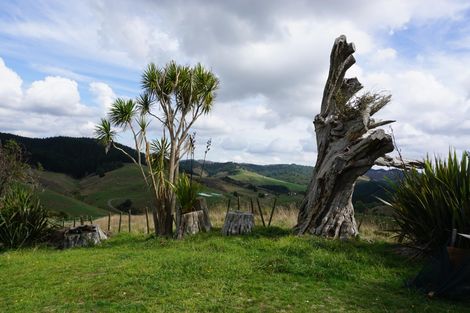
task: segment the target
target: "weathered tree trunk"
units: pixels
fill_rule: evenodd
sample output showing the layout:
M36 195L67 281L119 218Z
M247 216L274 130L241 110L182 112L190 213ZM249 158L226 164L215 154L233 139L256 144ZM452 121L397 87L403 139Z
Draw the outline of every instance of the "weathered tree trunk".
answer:
M172 236L173 230L173 220L171 212L171 206L168 199L162 199L164 200L159 200L155 202L155 207L153 212L154 212L153 216L155 228L155 232L156 236L168 237Z
M381 129L376 128L394 121L376 121L370 117L390 101L390 96L366 93L357 97L353 96L363 87L356 78L344 79L345 72L356 62L353 56L356 47L351 43L347 43L345 36L341 36L336 39L331 52L329 74L324 91L320 112L314 119L318 155L311 181L308 187L306 196L301 205L297 224L293 230L298 234L308 233L336 238L347 238L356 236L358 232L352 202L353 191L356 180L374 165L375 160L394 150L392 138Z
M236 211L227 212L222 230L222 234L227 235L237 235L251 233L254 226L254 216L252 213Z

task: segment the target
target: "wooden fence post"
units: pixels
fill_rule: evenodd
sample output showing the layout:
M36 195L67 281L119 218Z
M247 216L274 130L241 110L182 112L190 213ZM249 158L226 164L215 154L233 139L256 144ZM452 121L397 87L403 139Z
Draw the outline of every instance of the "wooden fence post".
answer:
M90 225L91 224L93 224L93 220L92 216L89 216Z
M258 207L262 222L263 226L266 227L263 214L260 203L259 198L257 198L257 203Z
M146 224L147 230L147 234L151 233L150 232L149 222L148 209L146 206L145 208Z
M118 232L119 234L121 230L122 218L122 213L120 210L119 217L119 223L118 228Z
M253 200L250 196L250 203L251 209L251 213L254 214L254 209Z
M73 227L76 227L76 220L74 216L73 219Z
M272 218L276 207L277 197L274 200L274 202L270 216L268 224L268 228L271 224Z
M84 221L83 216L80 216L80 224L83 225L84 225Z
M237 196L238 207L238 211L240 211L240 196Z
M108 220L107 229L108 233L110 231L111 221L111 214L109 211L108 216Z
M128 213L128 230L130 234L131 231L131 210L129 210Z
M227 213L226 211L227 215L230 209L231 199L231 198L230 196L228 199L227 209Z

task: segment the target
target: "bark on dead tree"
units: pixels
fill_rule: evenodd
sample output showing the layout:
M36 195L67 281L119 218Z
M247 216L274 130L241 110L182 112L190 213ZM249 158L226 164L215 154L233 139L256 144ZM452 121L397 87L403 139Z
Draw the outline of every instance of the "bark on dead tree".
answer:
M355 96L363 87L357 78L344 78L346 72L355 62L353 55L355 48L353 43L348 43L344 34L335 40L331 53L329 74L324 90L320 113L314 118L318 155L311 181L308 187L306 196L301 205L297 224L293 230L298 234L304 234L309 233L323 236L343 239L356 236L358 232L352 202L353 189L357 178L367 172L374 164L377 159L394 150L392 138L379 127L395 121L378 121L370 118L390 101L390 95L385 95L366 93L360 96Z

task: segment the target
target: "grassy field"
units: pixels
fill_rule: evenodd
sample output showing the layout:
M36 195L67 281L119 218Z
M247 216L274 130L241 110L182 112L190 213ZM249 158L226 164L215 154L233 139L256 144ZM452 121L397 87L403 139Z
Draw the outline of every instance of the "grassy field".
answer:
M234 175L229 176L230 178L246 183L252 184L256 186L265 185L273 185L284 186L288 188L289 190L297 192L306 190L306 186L304 185L297 184L284 181L268 177L249 171L244 170L240 170Z
M450 302L442 300L428 300L422 295L405 288L404 282L419 270L420 264L412 263L394 254L390 244L381 242L371 244L359 241L344 242L308 237L294 237L281 228L259 229L253 235L242 237L223 237L216 231L209 234L202 234L180 241L168 239L154 239L141 235L120 234L100 246L62 251L45 248L11 251L0 254L0 312L469 312L469 303Z
M43 191L38 194L45 207L58 212L64 212L71 216L88 215L95 217L106 216L111 206L116 207L127 199L131 199L133 208L142 209L150 206L151 198L138 169L133 164L127 164L121 168L109 172L103 177L94 175L78 180L63 174L48 172L37 172ZM258 196L258 192L250 190L216 177L204 178L193 178L202 183L204 192L221 193L220 197L206 198L210 206L226 206L228 197L233 197L231 207L236 209L236 199L232 193L237 192L241 198L241 209L250 210L250 198L254 199ZM249 171L244 171L230 178L257 185L283 185L292 190L298 190L305 189L305 186L290 183L263 176ZM285 206L299 200L301 196L280 195L276 204ZM274 199L271 194L265 199L261 199L262 205L272 206Z
M80 186L81 194L85 202L93 204L100 207L108 208L108 201L112 198L112 203L116 205L125 200L130 199L135 207L142 208L149 205L149 195L141 174L135 166L128 164L120 168L107 173L103 178L95 175L86 178L80 181Z
M35 174L38 180L42 187L61 193L67 195L73 195L77 193L80 188L80 181L69 176L65 174L46 171L34 171Z
M55 211L62 212L72 217L75 217L83 215L96 216L103 216L108 214L108 210L104 209L88 204L66 195L61 194L49 189L43 191L38 193L38 196L42 204L47 208L55 208Z

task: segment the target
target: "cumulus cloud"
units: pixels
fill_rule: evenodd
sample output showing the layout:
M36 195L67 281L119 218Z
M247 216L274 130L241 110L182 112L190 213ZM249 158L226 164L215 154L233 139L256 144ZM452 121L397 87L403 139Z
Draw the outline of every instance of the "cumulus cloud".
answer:
M21 100L22 96L22 80L19 75L9 68L6 65L2 58L0 58L0 105L4 107L13 107L19 104Z
M52 115L75 115L80 116L87 115L91 115L92 111L87 107L80 103L80 95L78 89L78 85L75 81L57 76L53 77L48 75L44 80L34 81L26 91L24 98L24 103L27 109L35 112L51 114Z
M11 69L0 58L0 119L1 131L11 132L20 135L38 137L58 135L77 136L92 136L97 112L95 108L87 106L81 103L77 82L69 79L57 76L49 76L41 80L33 81L29 87L23 90L21 77ZM97 84L95 89L105 89L103 85Z
M202 146L209 137L213 137L212 159L268 163L279 161L286 162L313 163L315 147L312 119L318 111L327 74L330 49L334 38L343 33L356 44L358 64L349 71L348 76L357 76L368 90L392 92L393 102L380 113L380 117L398 119L394 129L405 154L420 157L427 151L446 151L449 144L461 149L469 143L462 135L469 129L470 74L463 70L470 60L465 32L446 36L453 28L438 27L443 42L436 43L433 26L464 22L470 3L462 0L435 1L431 0L401 1L316 1L300 0L290 3L281 0L251 1L195 1L169 0L132 2L117 0L110 7L105 1L90 1L64 4L60 1L32 2L20 10L13 4L0 4L0 9L8 13L0 21L0 39L16 38L15 46L38 44L59 52L61 56L71 58L66 72L49 61L46 65L38 58L36 68L51 75L24 88L20 77L0 61L0 100L25 108L38 116L66 116L89 115L91 111L83 102L93 102L101 116L116 96L113 89L137 90L139 76L128 77L129 69L138 74L149 61L163 64L172 59L182 63L202 62L220 77L221 86L213 113L197 122L195 128ZM83 62L75 63L79 59L114 79L94 78L92 73L82 73ZM62 130L77 133L91 131L86 117L78 128L71 125ZM92 98L84 100L84 90L88 90ZM158 130L157 125L152 125L155 135Z

